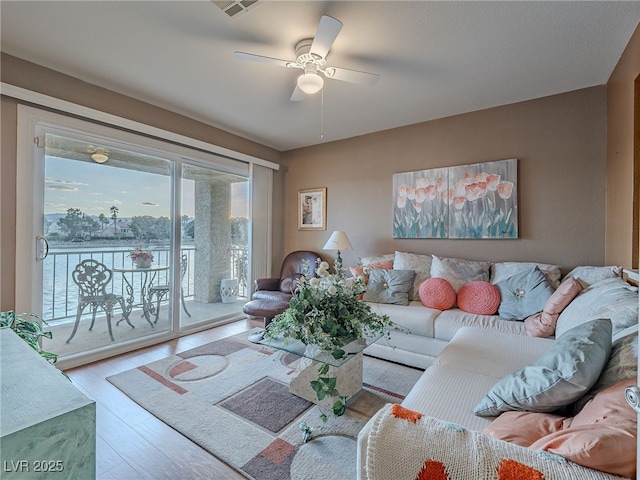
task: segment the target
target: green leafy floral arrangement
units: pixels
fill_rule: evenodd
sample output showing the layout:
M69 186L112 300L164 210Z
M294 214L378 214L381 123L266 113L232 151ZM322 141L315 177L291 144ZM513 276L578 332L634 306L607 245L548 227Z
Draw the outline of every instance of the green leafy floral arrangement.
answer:
M335 274L330 272L328 263L319 259L314 273L307 267L306 272L298 281L298 285L287 309L273 319L268 328L265 337L270 338L281 336L299 340L306 345L318 345L321 349L333 351L338 350L347 343L361 337L373 335L388 335L390 328L394 326L388 316L374 313L369 305L360 299L366 290L364 277L345 278L341 265L335 265Z
M32 348L44 358L51 363L57 362L57 354L43 350L40 346L39 341L42 338L52 339L52 331L43 331L40 321L47 323L40 317L33 313L29 313L17 314L13 311L0 312L0 327L9 327Z
M387 316L374 313L369 305L361 300L363 294L366 290L364 277L346 278L340 264L334 265L335 274L330 272L328 263L318 259L315 270L311 271L310 266L306 264L305 273L299 280L287 310L275 317L266 331L265 338L273 338L282 337L300 341L306 345L313 345L322 350L330 351L335 359L345 358L347 354L342 347L358 338L385 335L388 339L390 329L396 325ZM326 397L335 398L332 408L334 415L339 416L345 414L347 397L338 392L337 378L329 375L329 364L325 363L320 366L317 379L310 383L320 402ZM303 435L307 440L312 433L308 430L306 438L304 428ZM321 414L322 421L327 421L327 415Z

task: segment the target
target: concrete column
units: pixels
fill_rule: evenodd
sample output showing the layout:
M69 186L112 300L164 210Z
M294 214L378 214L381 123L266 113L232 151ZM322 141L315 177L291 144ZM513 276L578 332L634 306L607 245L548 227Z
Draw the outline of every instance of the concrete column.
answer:
M195 212L194 235L195 239L194 276L194 292L196 301L208 303L212 303L221 301L220 292L221 280L231 276L230 258L231 236L230 207L230 186L228 182L205 179L198 179L195 185Z

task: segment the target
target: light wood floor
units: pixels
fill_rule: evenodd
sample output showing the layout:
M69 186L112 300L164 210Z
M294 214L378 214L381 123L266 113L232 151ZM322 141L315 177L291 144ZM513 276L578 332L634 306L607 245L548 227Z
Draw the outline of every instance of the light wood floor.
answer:
M261 326L262 321L246 319L187 336L164 343L66 371L73 383L88 396L96 401L97 419L96 471L98 480L134 480L143 479L156 480L169 479L173 480L182 479L240 480L245 478L230 467L155 417L132 401L104 378L200 345Z

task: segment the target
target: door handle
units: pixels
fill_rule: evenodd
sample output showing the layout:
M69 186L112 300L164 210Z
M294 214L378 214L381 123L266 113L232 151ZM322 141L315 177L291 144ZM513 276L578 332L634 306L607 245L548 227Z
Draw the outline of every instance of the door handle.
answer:
M638 413L640 414L640 389L637 385L632 387L627 387L625 390L625 395L627 403Z
M41 236L36 236L36 261L42 261L48 256L49 250L49 246L48 242L46 238ZM42 249L39 248L42 243L44 246L44 253L45 254L41 255Z

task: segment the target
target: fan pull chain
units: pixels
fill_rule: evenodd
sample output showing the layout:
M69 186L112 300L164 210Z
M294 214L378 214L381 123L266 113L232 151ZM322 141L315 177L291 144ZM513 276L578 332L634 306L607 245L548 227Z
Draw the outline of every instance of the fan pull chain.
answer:
M321 107L320 118L321 122L320 135L320 139L323 140L324 136L324 116L323 112L324 106L324 87L321 91Z

